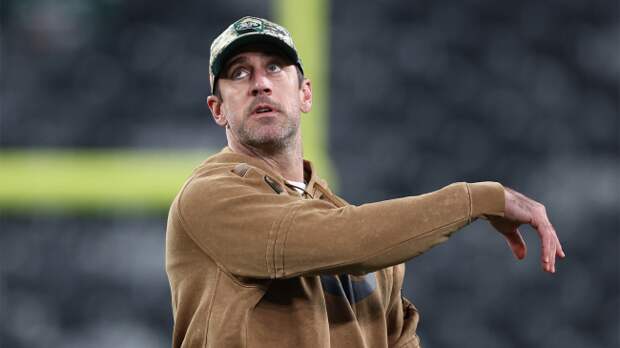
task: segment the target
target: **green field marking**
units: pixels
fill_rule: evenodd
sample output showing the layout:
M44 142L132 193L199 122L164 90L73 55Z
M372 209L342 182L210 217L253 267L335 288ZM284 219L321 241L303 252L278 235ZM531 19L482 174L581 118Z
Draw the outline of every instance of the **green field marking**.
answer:
M159 214L166 211L185 180L198 165L215 151L205 150L159 150L111 149L50 149L46 148L24 149L0 149L0 213L57 213L66 214L101 213L106 214L146 212ZM313 111L302 116L302 133L304 145L304 157L312 161L322 177L328 180L333 188L337 187L336 176L330 161L327 149L329 90L329 3L325 0L303 2L299 1L274 0L273 4L276 20L291 31L303 62L306 75L311 79L313 88Z
M188 151L120 150L82 150L74 149L62 150L44 149L30 150L14 149L0 151L0 210L9 212L42 209L48 211L132 210L159 211L166 210L186 178L190 175L193 169L213 152L192 150Z
M311 80L313 93L313 104L311 113L302 115L302 133L304 148L304 157L312 161L321 177L325 178L333 189L337 188L336 176L328 152L328 137L329 85L329 2L325 0L305 1L274 0L273 4L275 17L275 21L284 26L290 31L301 58L305 74Z

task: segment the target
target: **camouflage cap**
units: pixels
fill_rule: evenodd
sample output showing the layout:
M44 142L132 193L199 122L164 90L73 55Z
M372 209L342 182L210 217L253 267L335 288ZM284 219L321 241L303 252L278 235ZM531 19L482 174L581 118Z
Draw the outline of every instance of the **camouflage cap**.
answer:
M236 21L220 34L213 42L211 46L210 59L210 83L212 92L225 63L237 49L245 45L255 43L264 43L272 45L280 50L295 64L303 71L302 65L290 33L283 27L277 24L262 18L247 16Z

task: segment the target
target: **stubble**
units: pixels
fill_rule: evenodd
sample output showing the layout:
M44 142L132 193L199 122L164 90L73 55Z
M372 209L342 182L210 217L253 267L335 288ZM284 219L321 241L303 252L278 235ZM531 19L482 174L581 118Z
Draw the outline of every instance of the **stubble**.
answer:
M237 129L232 131L237 133L238 140L242 143L257 149L261 149L271 152L281 151L291 146L293 140L299 129L299 117L295 117L291 112L282 108L282 105L274 102L269 98L257 98L244 112L244 116L241 123ZM250 117L255 106L261 103L266 103L272 105L277 111L279 115L274 118L269 118L258 120L251 120Z

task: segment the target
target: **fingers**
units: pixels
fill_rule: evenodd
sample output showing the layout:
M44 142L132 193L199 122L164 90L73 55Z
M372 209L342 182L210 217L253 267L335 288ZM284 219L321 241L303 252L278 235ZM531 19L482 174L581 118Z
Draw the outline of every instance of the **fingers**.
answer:
M563 249L558 237L557 238L557 233L553 227L552 225L556 244L556 256L557 256L563 259L564 257L565 259L566 255Z
M556 244L553 239L552 235L548 230L548 226L544 226L541 228L542 246L542 264L543 270L551 273L555 273L555 264Z
M557 245L557 256L563 259L564 257L565 259L566 255L558 238Z
M545 216L546 223L536 224L531 224L539 233L542 245L541 258L543 270L551 273L555 273L556 269L555 265L556 261L556 257L564 258L565 254L558 239L556 231Z

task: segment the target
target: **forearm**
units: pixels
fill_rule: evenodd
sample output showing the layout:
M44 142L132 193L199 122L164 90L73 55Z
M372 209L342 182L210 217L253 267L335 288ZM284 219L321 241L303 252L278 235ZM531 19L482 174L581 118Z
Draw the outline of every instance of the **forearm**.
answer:
M457 183L434 192L418 196L407 197L362 205L329 210L315 209L297 209L279 230L277 239L283 242L275 245L273 253L273 269L275 277L289 277L310 273L366 273L403 262L422 253L447 239L452 233L483 214L494 215L501 215L503 210L503 190L500 184L492 183L483 183L473 184Z

